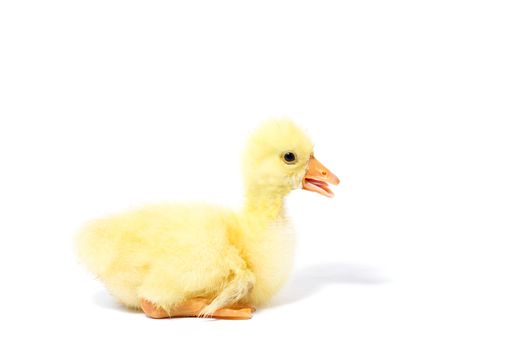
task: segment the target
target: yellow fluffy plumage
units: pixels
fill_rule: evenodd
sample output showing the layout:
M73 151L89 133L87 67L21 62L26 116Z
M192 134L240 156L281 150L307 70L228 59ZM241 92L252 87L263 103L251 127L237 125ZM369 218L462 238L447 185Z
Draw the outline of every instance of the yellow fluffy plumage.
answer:
M244 173L246 200L243 208L237 212L215 206L202 204L165 204L148 206L141 209L108 217L89 223L77 237L78 254L87 267L103 281L110 292L125 305L139 309L143 299L165 310L169 310L192 298L203 297L213 301L200 313L210 315L219 309L238 302L256 305L264 304L279 290L286 280L291 269L294 241L294 236L283 210L283 199L292 190L304 186L306 173L313 157L313 146L308 137L290 120L272 120L265 123L253 133L246 148L243 165ZM315 192L330 191L318 184Z

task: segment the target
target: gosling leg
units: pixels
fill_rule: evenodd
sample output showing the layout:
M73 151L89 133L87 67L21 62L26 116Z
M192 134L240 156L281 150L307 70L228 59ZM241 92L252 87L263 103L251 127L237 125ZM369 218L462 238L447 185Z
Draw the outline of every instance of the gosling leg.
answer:
M198 317L202 309L203 309L211 302L205 298L193 298L169 310L168 312L161 308L157 308L154 304L144 299L141 299L141 307L144 313L149 317L157 319L176 317ZM216 310L213 314L208 316L212 318L227 319L250 319L255 308L244 305L237 304L230 307Z

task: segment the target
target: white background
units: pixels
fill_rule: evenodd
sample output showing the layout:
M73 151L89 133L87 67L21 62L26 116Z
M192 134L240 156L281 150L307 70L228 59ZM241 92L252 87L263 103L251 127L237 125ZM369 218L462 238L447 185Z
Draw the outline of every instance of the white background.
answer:
M525 169L525 11L521 1L365 1L187 2L186 6L170 1L17 1L0 3L0 241L2 349L41 347L92 349L292 348L401 349L523 349L525 345L524 257ZM266 117L287 115L306 128L316 143L316 154L342 181L333 200L303 190L290 195L287 208L297 227L299 240L294 277L270 308L258 310L250 322L193 319L154 320L119 307L96 280L76 263L71 239L84 221L146 203L168 200L201 200L238 208L242 199L239 157L248 132Z

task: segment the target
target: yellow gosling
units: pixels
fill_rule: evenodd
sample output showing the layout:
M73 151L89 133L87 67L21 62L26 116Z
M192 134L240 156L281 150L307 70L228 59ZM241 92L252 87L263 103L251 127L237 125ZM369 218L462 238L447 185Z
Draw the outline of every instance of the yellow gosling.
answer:
M147 206L141 209L100 219L89 223L77 236L77 251L82 262L104 283L111 294L128 307L141 309L152 318L195 316L234 319L249 319L254 308L268 302L284 284L290 274L294 245L294 232L284 213L283 200L290 191L301 188L332 197L328 184L338 184L339 180L314 157L312 143L302 130L286 118L266 122L252 134L247 145L243 160L246 200L243 208L238 212L207 204L164 204Z

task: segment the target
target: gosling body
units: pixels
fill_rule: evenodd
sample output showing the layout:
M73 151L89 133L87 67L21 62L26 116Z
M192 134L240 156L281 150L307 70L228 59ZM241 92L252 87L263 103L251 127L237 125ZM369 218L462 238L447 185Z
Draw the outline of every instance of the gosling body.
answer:
M301 188L331 196L327 182L336 184L340 181L314 158L312 143L302 130L289 120L274 120L264 124L251 135L244 156L245 202L242 210L234 211L209 204L181 204L173 203L153 205L93 221L87 224L77 237L77 249L80 259L106 286L110 293L129 308L142 308L148 316L158 318L174 316L210 316L220 318L250 318L253 307L267 304L286 282L291 270L295 238L294 231L285 213L283 200L290 191Z

